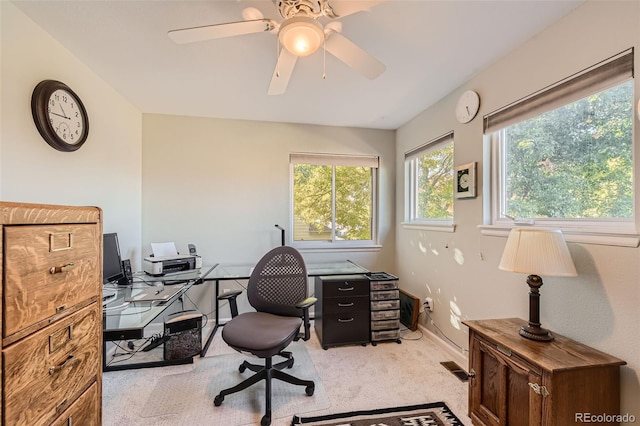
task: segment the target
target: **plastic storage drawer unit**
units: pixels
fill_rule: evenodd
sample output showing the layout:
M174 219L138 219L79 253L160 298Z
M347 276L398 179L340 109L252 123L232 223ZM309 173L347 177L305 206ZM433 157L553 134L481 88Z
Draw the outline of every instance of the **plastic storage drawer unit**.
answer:
M370 281L371 325L371 341L374 346L381 341L394 340L398 343L401 343L399 330L400 324L400 305L398 283L398 278L386 272L373 272L367 275Z

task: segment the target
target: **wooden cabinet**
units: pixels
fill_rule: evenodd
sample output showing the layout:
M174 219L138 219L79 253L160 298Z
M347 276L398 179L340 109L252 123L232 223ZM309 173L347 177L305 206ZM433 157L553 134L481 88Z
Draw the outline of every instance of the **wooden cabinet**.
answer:
M315 306L315 313L314 326L321 345L325 350L330 346L353 344L362 344L366 345L369 341L369 327L370 323L369 304L369 279L363 275L345 275L341 276L320 276L315 278L315 296L318 300Z
M0 213L3 257L2 268L2 356L2 403L0 407L3 425L66 425L70 424L101 425L101 373L102 311L101 298L102 232L101 209L94 207L74 207L0 202Z
M555 340L548 342L539 342L523 338L519 334L519 328L527 323L523 320L512 318L471 321L464 322L469 328L470 377L469 384L469 415L474 425L530 426L535 425L549 426L583 424L576 416L582 413L619 414L620 386L620 367L626 362L554 333Z

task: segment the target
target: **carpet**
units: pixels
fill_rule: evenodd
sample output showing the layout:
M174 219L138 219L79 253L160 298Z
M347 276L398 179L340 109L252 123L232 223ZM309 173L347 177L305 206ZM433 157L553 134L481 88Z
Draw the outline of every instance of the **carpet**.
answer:
M374 425L396 426L417 425L464 426L463 424L447 406L444 402L433 403L391 408L370 410L302 418L297 415L293 417L291 426L304 424L315 426L367 426Z
M234 386L252 374L249 370L241 374L238 370L239 365L248 358L238 353L228 354L196 359L193 370L185 373L166 375L159 379L146 402L137 413L139 419L136 424L145 425L172 425L181 424L193 426L200 425L206 426L252 425L259 424L265 409L265 385L263 381L241 392L226 396L221 406L214 408L213 399L221 390ZM331 404L307 351L302 344L293 343L290 347L295 359L294 366L286 371L294 376L315 381L315 391L313 396L306 396L304 386L296 386L276 380L272 380L272 418L290 418L294 413L315 411L328 408ZM255 358L248 360L253 363L259 363L264 360Z

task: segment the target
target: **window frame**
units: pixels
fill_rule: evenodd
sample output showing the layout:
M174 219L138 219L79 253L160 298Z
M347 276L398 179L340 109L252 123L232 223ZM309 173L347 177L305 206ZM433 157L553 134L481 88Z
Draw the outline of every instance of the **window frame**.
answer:
M590 95L616 86L630 80L634 81L633 68L633 49L629 49L559 82L491 113L484 117L484 140L485 154L484 185L483 198L485 215L483 224L480 228L483 235L506 236L512 228L522 226L538 228L550 228L562 230L566 240L572 242L634 247L640 246L640 238L637 225L638 217L637 204L638 192L636 183L638 174L635 160L633 164L634 196L634 208L632 218L581 219L539 218L508 218L501 210L505 179L504 170L505 154L500 143L499 135L504 133L507 127L569 104ZM635 159L637 126L633 123L635 128L632 137L632 154ZM577 90L571 90L572 84L576 84ZM545 104L545 97L552 100ZM632 91L636 93L635 82Z
M454 206L454 212L450 218L421 218L417 217L418 196L417 162L423 155L441 148L450 144L455 151L454 136L454 132L450 131L434 139L404 153L404 172L405 180L404 186L405 194L404 221L400 224L407 229L415 229L448 232L455 232L455 226L454 222L455 216L455 198L453 182L451 188L452 205ZM452 161L451 173L453 178L455 174L455 165Z
M301 250L317 250L321 251L328 250L353 249L374 249L381 248L378 241L379 195L379 157L370 155L329 154L310 153L290 153L289 180L290 184L289 193L289 224L291 231L287 241L291 246ZM335 227L332 231L331 241L314 240L304 241L294 241L294 224L295 220L294 209L294 168L296 164L313 164L323 166L331 166L332 170L332 221L336 221L335 188L336 166L359 167L369 167L371 171L371 240L336 240Z

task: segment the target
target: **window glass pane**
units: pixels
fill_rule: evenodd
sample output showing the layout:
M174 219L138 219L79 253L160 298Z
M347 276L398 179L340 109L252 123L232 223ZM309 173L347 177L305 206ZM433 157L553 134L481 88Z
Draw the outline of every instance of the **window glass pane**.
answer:
M293 237L294 241L314 240L319 241L332 241L331 227L332 223L332 166L327 166L304 164L294 164L293 206L294 212L294 224Z
M600 92L506 128L500 134L500 145L504 155L502 166L501 213L511 217L580 219L631 218L633 214L633 162L632 156L633 80Z
M358 167L336 166L336 240L372 240L372 235L371 229L372 219L372 169L367 167Z
M453 219L453 213L453 142L432 150L414 160L416 164L415 170L416 194L415 210L414 214L416 219Z

